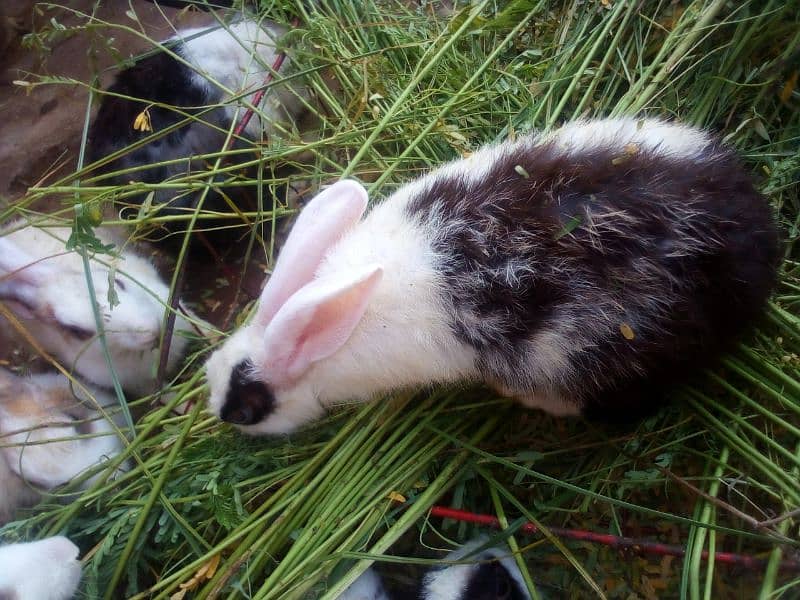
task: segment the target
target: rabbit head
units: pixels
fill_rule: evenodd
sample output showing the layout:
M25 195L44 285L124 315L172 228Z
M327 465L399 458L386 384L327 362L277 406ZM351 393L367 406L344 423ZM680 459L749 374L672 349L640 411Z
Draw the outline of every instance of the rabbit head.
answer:
M446 556L445 561L461 561L466 559L470 563L447 565L430 571L424 576L419 596L421 600L530 600L530 596L519 569L507 548L491 548L476 552L482 546L486 544L486 538L478 538Z
M91 406L114 408L116 400L96 389L88 388L83 392L77 384L74 392L67 378L54 374L46 374L25 378L18 377L0 368L0 488L3 492L0 502L0 523L7 521L17 508L34 503L40 498L37 490L50 490L71 480L120 452L122 444L112 424ZM88 480L84 485L89 486L101 473Z
M74 596L81 578L81 564L78 559L79 549L67 537L57 536L33 542L12 544L0 546L0 598L11 600L68 600Z
M0 238L0 299L9 307L42 347L79 375L97 385L111 388L113 381L103 352L82 258L77 252L65 250L65 241L70 233L69 229L25 227L11 230ZM96 311L100 317L117 376L124 389L138 393L151 393L159 352L159 343L169 290L150 262L126 250L118 257L91 257L90 264ZM175 335L170 349L169 368L175 367L185 350L187 341L182 333L191 330L189 322L180 314L176 316Z
M331 355L346 342L365 310L370 296L383 273L379 264L353 273L349 280L313 278L326 253L361 216L367 206L367 195L361 186L351 181L342 181L327 189L311 201L301 213L281 252L272 275L262 293L257 311L251 323L234 334L207 362L207 375L210 387L210 407L216 414L252 433L274 433L288 431L320 414L321 408L303 376L314 363ZM279 410L281 406L290 406L292 410Z

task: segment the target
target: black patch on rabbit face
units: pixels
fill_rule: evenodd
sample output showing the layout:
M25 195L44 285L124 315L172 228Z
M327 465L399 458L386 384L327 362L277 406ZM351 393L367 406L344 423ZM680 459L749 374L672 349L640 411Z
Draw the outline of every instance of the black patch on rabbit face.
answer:
M461 597L473 600L523 600L527 598L517 582L500 562L493 562L479 565L472 571Z
M754 187L743 165L731 151L712 143L690 158L643 150L628 155L623 148L596 147L568 153L551 142L539 143L532 137L508 147L479 178L431 173L408 205L408 214L431 232L433 249L439 254L456 337L478 350L478 368L484 377L521 396L551 391L602 411L614 405L615 392L625 395L644 381L676 382L717 355L759 314L775 282L779 240L769 205Z
M237 365L232 371L229 385L224 404L221 411L222 420L238 425L253 425L259 423L271 414L275 408L275 396L268 386L264 382L253 379L254 368L252 362L245 360Z

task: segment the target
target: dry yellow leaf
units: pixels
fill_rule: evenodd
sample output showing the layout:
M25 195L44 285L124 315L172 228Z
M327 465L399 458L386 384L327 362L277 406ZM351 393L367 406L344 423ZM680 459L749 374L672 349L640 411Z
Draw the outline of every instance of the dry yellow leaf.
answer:
M403 495L396 491L393 491L388 494L387 498L393 501L401 503L405 503L406 499Z
M203 581L212 579L220 563L221 555L217 554L212 557L208 562L201 566L192 578L185 582L180 584L180 590L170 596L170 600L182 600L188 591L196 589Z
M798 83L798 78L800 75L800 71L795 70L788 79L786 83L782 89L779 97L782 102L787 103L789 100L794 90Z
M152 126L149 113L149 108L145 108L144 110L137 115L134 121L133 126L134 130L139 131L148 132L152 131Z
M620 331L626 340L632 340L635 338L635 334L631 326L626 323L622 323L619 327Z

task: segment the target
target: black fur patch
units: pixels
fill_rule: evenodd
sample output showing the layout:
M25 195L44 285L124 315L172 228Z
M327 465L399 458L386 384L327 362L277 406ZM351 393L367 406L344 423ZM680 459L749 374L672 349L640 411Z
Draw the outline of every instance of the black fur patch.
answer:
M760 313L777 277L778 236L770 208L733 152L712 143L696 158L669 157L642 150L629 155L619 148L599 147L570 154L554 145L530 138L510 147L479 181L433 173L409 205L409 214L421 224L437 223L437 230L432 232L434 249L440 254L455 335L479 351L478 367L485 378L523 396L539 392L555 393L577 401L593 414L636 407L641 412L660 400L660 386L678 382L720 353ZM566 356L558 368L533 353L541 344Z
M520 588L518 584L500 562L492 562L487 564L480 564L471 574L464 591L462 598L473 600L525 600L527 597Z
M238 364L232 371L226 399L221 411L222 420L239 425L252 425L260 422L272 413L275 408L275 398L273 393L265 383L249 378L253 370L253 365L248 359Z

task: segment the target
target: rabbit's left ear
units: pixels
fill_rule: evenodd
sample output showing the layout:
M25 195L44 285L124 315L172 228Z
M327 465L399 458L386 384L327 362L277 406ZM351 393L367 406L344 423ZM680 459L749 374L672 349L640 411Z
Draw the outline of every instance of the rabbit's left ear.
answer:
M372 295L382 276L383 268L377 265L371 265L354 271L347 276L338 275L334 278L316 279L301 289L285 302L266 329L264 335L266 363L260 366L265 377L270 383L279 386L288 384L300 377L314 363L331 355L344 345L361 319Z
M262 326L267 326L279 310L292 294L313 279L315 272L329 250L349 228L359 221L367 206L367 191L358 183L351 180L341 180L319 194L301 211L280 253L272 275L262 291L255 321Z

